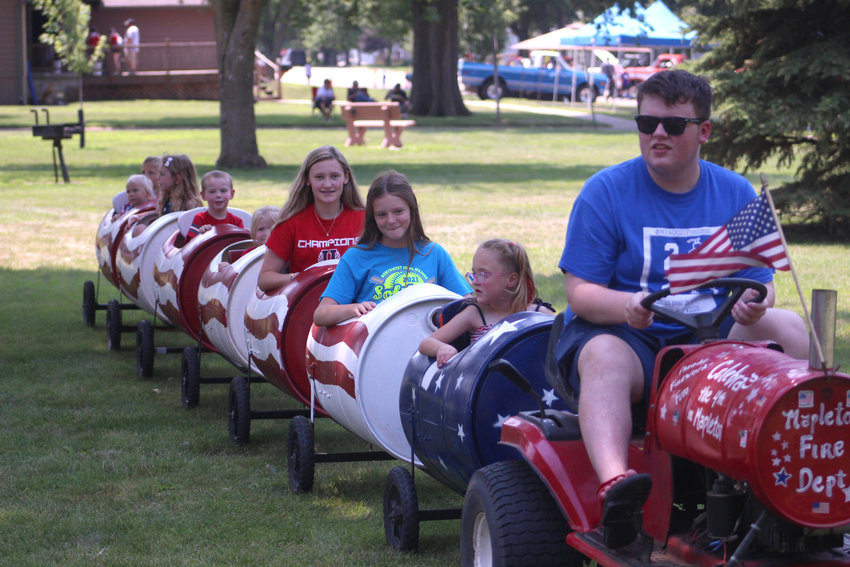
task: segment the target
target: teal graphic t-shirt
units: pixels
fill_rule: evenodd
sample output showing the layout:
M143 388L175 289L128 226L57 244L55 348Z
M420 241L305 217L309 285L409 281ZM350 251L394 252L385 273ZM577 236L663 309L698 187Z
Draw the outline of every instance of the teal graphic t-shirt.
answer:
M346 251L336 268L322 297L328 297L335 300L338 304L347 304L371 301L378 303L407 287L421 283L434 283L461 295L469 293L471 288L456 268L451 258L444 248L438 244L431 242L418 247L418 252L408 267L409 253L408 248L390 248L378 243L371 249L353 247Z

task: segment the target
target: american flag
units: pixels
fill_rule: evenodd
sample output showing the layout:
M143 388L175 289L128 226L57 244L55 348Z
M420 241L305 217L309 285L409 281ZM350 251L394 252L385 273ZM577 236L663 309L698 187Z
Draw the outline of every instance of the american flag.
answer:
M672 294L692 289L712 280L748 267L766 267L781 270L790 270L790 264L779 230L765 193L763 193L750 202L698 248L690 253L671 255L666 274Z

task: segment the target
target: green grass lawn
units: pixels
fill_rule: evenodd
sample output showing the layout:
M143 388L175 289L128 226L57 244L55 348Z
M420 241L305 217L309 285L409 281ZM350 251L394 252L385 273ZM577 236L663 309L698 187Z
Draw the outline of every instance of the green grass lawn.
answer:
M249 445L237 448L227 437L226 386L203 385L200 407L187 411L180 407L180 356L157 355L153 379L143 380L135 375L134 338L126 334L121 352L107 352L101 310L94 331L83 326L79 309L83 281L96 279L95 231L113 196L148 155L183 151L192 157L200 175L214 168L219 146L217 103L169 101L86 103L86 148L79 148L76 137L63 144L72 184L54 183L50 144L31 136L32 115L27 107L0 107L0 295L0 368L3 372L0 403L5 428L0 447L0 559L7 565L302 565L439 566L459 564L459 522L423 522L419 553L402 557L385 546L382 525L382 492L387 473L395 463L319 464L314 492L302 496L289 493L285 459L286 421L254 421ZM343 148L363 193L376 173L392 167L408 175L418 195L427 234L446 247L464 272L479 241L493 237L507 237L527 246L543 297L564 309L563 279L557 268L570 207L584 180L598 169L634 156L638 148L634 135L591 126L577 119L506 112L497 128L492 113L482 111L466 119L422 119L404 134L402 151L380 150L378 132L368 132L365 147ZM283 204L290 183L307 152L321 144L343 145L345 134L341 119L326 123L304 103L259 102L257 108L259 147L270 167L259 171L232 171L237 192L233 205L250 211L264 204ZM847 244L791 240L790 249L807 301L813 287L839 290L838 363L850 364L850 274ZM416 476L421 508L459 505L461 498L421 473ZM320 420L316 431L320 450L352 449L363 444L329 420ZM251 405L257 409L299 407L275 387L255 385ZM801 312L790 274L777 274L779 305ZM204 375L232 375L236 370L213 354L203 357ZM75 121L76 107L50 108L52 122ZM189 345L187 336L158 332L157 344ZM788 170L765 169L773 188L792 177ZM100 301L117 296L117 290L102 282ZM132 324L148 316L127 310L124 321Z

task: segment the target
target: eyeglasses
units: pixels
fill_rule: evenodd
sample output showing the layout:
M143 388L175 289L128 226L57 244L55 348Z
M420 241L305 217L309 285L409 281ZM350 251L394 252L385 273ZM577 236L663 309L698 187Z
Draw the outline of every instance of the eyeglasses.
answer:
M499 276L507 274L503 272L495 273L481 271L479 272L469 272L465 274L465 277L468 282L472 284L479 283L483 284L492 276Z
M653 134L656 130L659 123L663 125L665 131L668 135L675 136L682 135L688 123L700 124L707 119L679 117L678 116L668 117L659 117L648 115L636 115L634 118L637 124L637 129L644 134Z

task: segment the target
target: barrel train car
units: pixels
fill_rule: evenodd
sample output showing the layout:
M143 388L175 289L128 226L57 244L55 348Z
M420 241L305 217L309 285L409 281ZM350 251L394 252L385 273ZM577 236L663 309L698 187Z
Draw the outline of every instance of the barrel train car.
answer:
M630 446L630 467L653 476L653 487L642 513L630 519L639 538L614 550L602 544L601 507L596 497L597 480L582 444L573 397L554 372L548 349L564 320L535 313L516 314L500 322L476 343L463 349L442 369L416 351L418 343L435 329L438 312L459 297L437 286L425 283L401 290L364 316L327 329L312 326L312 314L335 263L316 264L283 288L265 295L255 287L264 247L253 249L246 231L217 227L182 247L179 215L160 217L139 235L121 225L134 211L114 221L110 210L98 230L97 255L101 273L133 304L187 332L203 349L216 352L241 369L252 370L310 409L292 418L287 452L291 487L298 492L312 488L315 461L311 417L327 415L361 439L406 464L390 471L384 494L384 526L388 543L402 550L416 549L419 520L461 517L461 552L463 565L580 565L589 558L601 565L777 565L850 565L842 540L850 522L850 454L844 444L850 427L850 377L830 367L791 359L774 344L707 340L705 344L671 347L658 354L647 423L636 431ZM411 470L416 466L465 497L462 511L419 511ZM244 443L245 420L250 420L245 378L233 379L228 400L232 439ZM680 321L707 336L749 283L732 281L729 299L712 316ZM195 353L183 359L183 406L196 404L200 380ZM92 282L84 284L84 322L93 322ZM140 330L137 334L137 359L148 341Z

